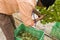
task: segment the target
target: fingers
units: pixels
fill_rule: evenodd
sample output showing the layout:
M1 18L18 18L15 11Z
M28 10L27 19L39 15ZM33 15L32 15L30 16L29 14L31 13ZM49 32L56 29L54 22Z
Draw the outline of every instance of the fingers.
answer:
M44 18L45 15L41 15L41 16L34 20L35 23L40 20Z

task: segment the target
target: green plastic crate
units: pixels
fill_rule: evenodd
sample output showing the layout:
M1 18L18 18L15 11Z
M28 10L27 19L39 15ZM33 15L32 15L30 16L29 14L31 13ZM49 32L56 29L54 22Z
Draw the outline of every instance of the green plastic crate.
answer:
M25 31L38 38L38 40L44 40L44 32L40 30L37 30L31 27L27 27L23 24L22 24L14 31L15 39L18 40L23 40L21 38L17 36L21 31Z
M60 40L60 22L56 22L56 23L53 27L51 33L51 35L59 40Z

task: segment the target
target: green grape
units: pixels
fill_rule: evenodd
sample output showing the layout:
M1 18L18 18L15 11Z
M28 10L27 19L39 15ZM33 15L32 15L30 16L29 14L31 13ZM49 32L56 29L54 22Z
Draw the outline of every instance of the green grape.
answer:
M29 33L24 31L21 31L19 35L17 36L23 39L21 40L39 40L37 39L39 38L35 37Z
M60 23L60 0L56 0L55 4L54 4L47 9L49 10L47 10L44 8L37 7L37 9L39 9L40 14L44 15L45 13L46 15L41 21L40 19L41 23L45 24L50 22L54 22L59 21ZM49 19L50 18L52 19ZM42 22L42 20L43 20L43 21Z

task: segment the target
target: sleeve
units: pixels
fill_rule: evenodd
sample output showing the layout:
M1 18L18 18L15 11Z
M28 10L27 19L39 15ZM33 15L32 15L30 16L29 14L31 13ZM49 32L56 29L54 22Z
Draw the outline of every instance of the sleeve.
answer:
M36 4L34 0L17 0L19 8L20 15L19 13L20 17L21 21L22 20L24 24L28 26L28 25L33 26L34 25L34 21L32 19L32 12L35 7Z

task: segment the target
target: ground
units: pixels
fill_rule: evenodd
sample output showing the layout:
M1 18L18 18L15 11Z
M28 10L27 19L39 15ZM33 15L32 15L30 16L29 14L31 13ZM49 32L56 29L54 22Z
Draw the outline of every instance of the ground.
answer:
M6 40L5 36L2 31L0 27L0 40ZM52 39L46 36L45 35L44 40L52 40Z
M6 38L2 30L1 30L1 28L0 28L0 40L6 40ZM16 19L17 18L17 15L15 14L13 16L16 17L15 20L16 21L16 26L18 26L20 23L18 19L20 18ZM51 38L47 36L46 35L44 36L44 40L53 40ZM47 26L49 26L50 27L52 24L48 24ZM48 31L47 31L49 33L49 29L47 29ZM41 25L40 25L41 26ZM46 25L45 26L46 26Z

